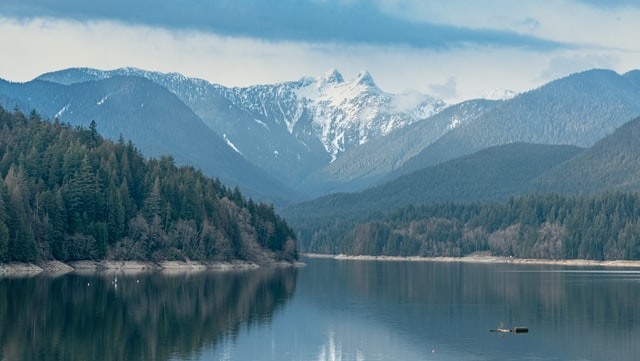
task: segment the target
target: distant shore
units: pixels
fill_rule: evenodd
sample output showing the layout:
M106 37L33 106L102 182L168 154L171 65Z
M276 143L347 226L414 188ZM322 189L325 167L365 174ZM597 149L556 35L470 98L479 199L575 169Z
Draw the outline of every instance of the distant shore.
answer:
M0 263L0 276L23 275L34 275L42 273L57 275L73 272L115 272L132 273L153 271L172 272L199 271L209 270L224 271L256 269L262 267L284 267L299 266L303 264L299 262L273 262L261 265L256 263L244 261L218 262L206 262L208 263L185 261L162 261L158 262L144 261L122 261L105 260L101 261L77 261L65 263L58 261L48 261L33 263L22 263L18 262Z
M410 256L406 257L398 256L372 256L360 255L356 256L340 254L339 255L323 254L306 253L302 256L312 258L331 258L341 260L385 261L400 261L423 262L453 262L476 263L489 263L498 264L502 263L513 264L529 264L552 265L575 266L591 266L640 268L640 260L615 260L603 261L575 259L561 259L557 260L547 259L525 259L509 257L501 257L484 254L474 254L462 257L430 257Z

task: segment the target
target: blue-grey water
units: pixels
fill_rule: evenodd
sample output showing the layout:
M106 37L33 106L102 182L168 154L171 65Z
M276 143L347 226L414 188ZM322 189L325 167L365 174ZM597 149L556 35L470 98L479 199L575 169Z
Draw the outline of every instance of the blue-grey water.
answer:
M0 278L0 360L443 360L637 360L640 353L640 269L527 265L333 260L329 259L304 259L307 267L229 272L156 273L122 274L115 273L50 275ZM501 325L529 327L528 334L496 334L488 331Z

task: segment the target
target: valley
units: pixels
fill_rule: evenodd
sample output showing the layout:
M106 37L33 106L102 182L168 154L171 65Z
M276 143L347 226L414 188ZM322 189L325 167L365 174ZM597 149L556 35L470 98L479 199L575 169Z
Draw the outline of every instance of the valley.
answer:
M419 226L428 233L436 226L447 240L459 231L478 235L478 229L468 223L471 219L431 214L421 207L462 207L467 218L472 212L496 212L503 202L520 202L521 197L533 197L546 205L548 194L559 195L554 210L573 202L602 202L603 193L630 192L627 204L617 205L632 212L620 213L622 232L625 224L632 228L636 193L639 189L640 158L636 144L640 109L640 70L619 74L609 70L595 69L563 77L540 87L499 100L475 99L449 105L431 96L413 92L394 94L381 90L367 71L360 72L355 79L346 80L335 68L319 77L303 77L297 81L232 88L172 73L159 73L128 67L109 71L85 68L72 68L44 74L27 83L0 82L0 104L7 109L33 109L44 117L84 128L93 120L100 134L115 141L132 140L145 156L158 157L169 155L180 165L192 166L232 187L238 186L253 199L272 203L296 231L300 251L309 252L388 255L458 256L489 249L489 238L498 236L484 226L481 238L467 237L474 245L484 241L485 249L444 246L440 251L423 251L407 244L428 236L401 238L414 231L383 220L418 206L418 214L436 223ZM546 232L543 227L552 227L556 243L569 242L565 233L572 228L555 214L539 214L539 222L531 225L530 232ZM493 229L508 236L508 242L522 242L525 223L520 221ZM609 259L617 255L629 259L635 252L618 250L581 253L582 258ZM578 256L556 248L554 252L535 254L546 258ZM379 243L377 247L357 246L359 237ZM395 238L406 246L386 247ZM403 222L416 222L420 219L404 218ZM511 251L490 250L511 255Z

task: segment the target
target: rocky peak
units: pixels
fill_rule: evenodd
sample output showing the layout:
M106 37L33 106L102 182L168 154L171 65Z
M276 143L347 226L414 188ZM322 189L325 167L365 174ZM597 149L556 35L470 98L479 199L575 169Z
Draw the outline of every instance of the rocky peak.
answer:
M322 83L325 84L336 84L343 83L344 79L342 75L337 69L333 68L328 71L325 74L322 79Z
M355 84L362 85L370 87L377 87L374 80L370 73L366 70L361 70L358 74L355 80Z

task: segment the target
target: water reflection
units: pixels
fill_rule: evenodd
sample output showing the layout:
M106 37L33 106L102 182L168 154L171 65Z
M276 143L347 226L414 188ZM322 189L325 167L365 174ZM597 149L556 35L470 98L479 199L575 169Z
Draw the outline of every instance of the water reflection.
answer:
M527 359L588 360L635 360L640 349L640 303L640 273L636 270L573 268L533 265L499 265L451 263L428 263L309 260L308 274L303 276L297 292L299 297L305 297L332 316L337 325L358 319L367 321L361 329L369 335L379 334L400 335L404 344L393 349L399 352L416 351L419 359L430 359L434 350L439 359L491 360L498 358L505 360ZM487 331L498 326L501 321L508 327L525 326L531 328L528 335L508 335L502 338ZM387 359L369 354L366 359ZM324 295L313 290L324 290Z
M0 359L78 360L137 359L179 360L317 361L448 360L636 360L640 350L640 275L637 270L447 263L369 262L307 259L308 266L298 269L263 270L233 274L196 273L177 275L117 276L70 275L58 278L0 279ZM527 335L499 335L488 332L501 323L506 327L529 326Z
M269 322L275 311L281 308L293 294L296 286L297 270L292 268L276 268L229 273L198 272L166 275L161 273L129 275L97 274L90 275L72 274L54 278L43 276L28 278L0 278L0 359L9 360L167 360L171 358L188 359L203 348L211 347L226 338L235 338L240 327L256 327Z

